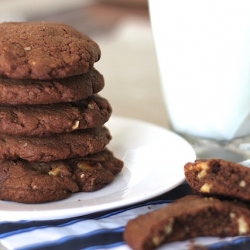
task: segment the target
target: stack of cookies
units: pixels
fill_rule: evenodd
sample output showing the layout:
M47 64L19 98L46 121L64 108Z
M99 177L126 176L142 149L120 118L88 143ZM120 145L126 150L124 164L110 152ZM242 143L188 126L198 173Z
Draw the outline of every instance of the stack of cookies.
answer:
M88 37L68 25L56 23L22 23L0 23L0 199L28 203L38 203L59 200L69 197L72 193L98 190L110 183L121 170L123 166L123 162L115 157L107 147L111 139L110 131L103 125L109 120L112 110L109 101L97 94L104 88L104 78L94 67L94 63L100 59L101 52L97 44Z

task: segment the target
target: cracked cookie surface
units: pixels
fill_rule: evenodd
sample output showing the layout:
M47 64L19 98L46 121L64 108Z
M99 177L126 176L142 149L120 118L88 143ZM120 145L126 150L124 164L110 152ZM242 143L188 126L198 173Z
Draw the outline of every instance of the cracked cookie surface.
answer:
M23 80L17 79L11 79L4 76L0 77L0 103L5 104L13 105L30 104L51 104L65 102L75 102L86 98L92 95L97 93L103 89L105 84L103 75L98 72L94 67L88 72L80 75L64 78L59 79L43 80L37 80L27 79Z
M69 159L70 164L78 183L80 191L85 192L95 191L100 189L104 187L108 184L112 182L117 174L120 173L123 167L123 162L119 159L114 156L113 152L106 148L105 150L97 153L88 155L83 158Z
M54 134L50 136L44 137L39 137L31 136L33 137L0 134L0 159L6 159L11 160L24 159L28 161L36 162L47 162L62 159L72 158L80 156L84 156L98 152L103 150L108 143L112 139L109 131L105 126L75 131L67 133Z
M76 130L97 127L102 125L109 120L112 110L108 100L97 95L94 95L79 102L73 103L61 103L50 105L0 105L0 130L2 133L14 135L39 136L46 136L55 133L71 132Z
M101 54L99 46L87 36L70 26L62 23L42 22L6 22L0 24L0 75L4 75L12 78L25 79L44 79L63 78L88 72L93 67L94 63L100 59Z
M115 177L121 170L123 166L123 162L115 157L112 151L107 149L89 156L63 160L48 162L49 163L28 162L24 160L9 161L7 160L0 160L0 199L25 203L39 203L60 200L69 197L72 193L96 191L104 187L113 181Z
M176 241L181 241L200 236L213 236L222 237L244 235L250 235L250 214L249 205L237 202L224 201L214 198L209 198L196 195L189 195L175 201L169 205L157 210L139 216L129 221L125 229L124 238L127 244L134 250L149 250L157 248L165 243Z
M228 198L237 199L245 201L250 202L250 168L244 166L233 162L227 161L220 159L209 159L207 160L198 160L185 164L184 169L186 179L191 188L197 193L199 193L208 196L226 197Z

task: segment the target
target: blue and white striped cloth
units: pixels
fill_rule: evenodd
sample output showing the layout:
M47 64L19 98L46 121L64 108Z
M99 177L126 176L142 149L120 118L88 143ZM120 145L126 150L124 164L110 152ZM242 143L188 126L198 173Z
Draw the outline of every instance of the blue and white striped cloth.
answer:
M57 220L43 221L32 221L0 222L0 250L4 249L23 250L53 250L57 249L64 250L74 250L85 249L90 250L99 249L128 250L130 249L123 240L123 233L127 221L141 214L149 212L167 205L172 202L173 197L180 197L189 190L185 183L168 193L149 201L119 209L91 214L73 218ZM207 245L209 249L221 249L225 250L238 249L250 249L250 247L245 248L248 243L250 246L250 237L240 237L221 239L207 237L198 238L193 241L177 242L165 245L159 249L172 250L179 250L189 249L193 243Z

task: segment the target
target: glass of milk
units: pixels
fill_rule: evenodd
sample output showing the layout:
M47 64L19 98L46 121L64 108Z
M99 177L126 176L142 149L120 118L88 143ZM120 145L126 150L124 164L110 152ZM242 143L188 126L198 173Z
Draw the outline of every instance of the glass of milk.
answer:
M151 24L155 45L163 93L172 129L189 140L196 149L197 157L218 157L236 161L242 160L250 156L250 23L250 0L148 0Z

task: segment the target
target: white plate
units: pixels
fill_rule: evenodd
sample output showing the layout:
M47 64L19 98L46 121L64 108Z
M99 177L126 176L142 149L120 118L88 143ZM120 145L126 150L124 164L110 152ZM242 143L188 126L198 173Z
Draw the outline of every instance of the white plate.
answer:
M152 124L141 121L113 116L106 125L109 129L113 138L111 142L107 147L114 152L117 157L124 160L125 165L122 171L110 185L98 191L90 193L77 193L66 199L61 201L39 204L23 204L12 202L0 201L0 220L3 221L7 220L11 221L20 220L45 220L67 218L105 210L112 209L149 199L161 194L172 189L181 183L184 179L184 174L183 167L186 162L195 160L195 153L191 146L183 139L174 133L163 128Z

